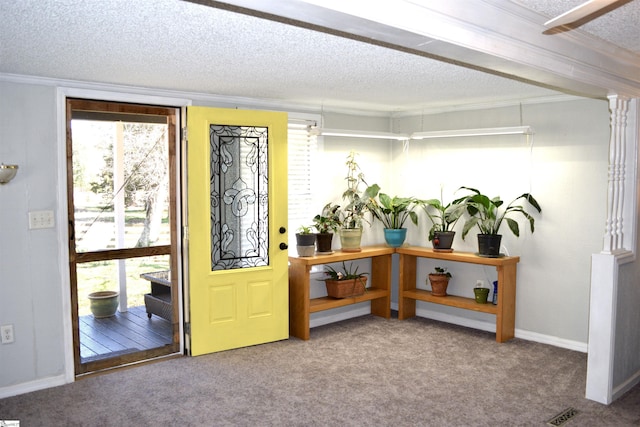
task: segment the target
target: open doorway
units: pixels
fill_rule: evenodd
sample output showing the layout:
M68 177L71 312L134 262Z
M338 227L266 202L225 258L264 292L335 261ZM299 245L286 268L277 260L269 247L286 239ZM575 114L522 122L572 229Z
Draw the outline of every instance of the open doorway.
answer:
M69 249L75 371L79 375L176 353L180 350L178 257L177 184L177 108L68 98L66 103L69 236Z

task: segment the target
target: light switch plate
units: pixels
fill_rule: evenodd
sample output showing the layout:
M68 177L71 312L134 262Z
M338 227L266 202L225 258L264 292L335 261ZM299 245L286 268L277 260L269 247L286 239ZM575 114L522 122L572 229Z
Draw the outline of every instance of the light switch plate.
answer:
M53 228L55 225L54 216L54 212L50 210L43 211L37 211L29 212L29 229L34 229Z

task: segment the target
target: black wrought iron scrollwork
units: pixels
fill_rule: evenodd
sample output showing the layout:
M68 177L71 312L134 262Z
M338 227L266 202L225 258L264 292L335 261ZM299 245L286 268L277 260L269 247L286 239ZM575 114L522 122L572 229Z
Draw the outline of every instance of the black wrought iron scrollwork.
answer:
M210 125L210 151L211 155L210 176L211 242L211 260L212 270L233 269L268 265L268 200L268 128L219 125Z

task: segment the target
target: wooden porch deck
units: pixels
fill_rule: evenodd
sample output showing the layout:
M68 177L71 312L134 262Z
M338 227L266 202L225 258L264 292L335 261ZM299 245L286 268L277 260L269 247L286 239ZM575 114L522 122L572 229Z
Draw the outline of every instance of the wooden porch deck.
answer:
M144 305L135 307L129 307L128 312L123 313L117 312L114 317L97 319L90 315L79 317L81 362L85 363L92 360L124 354L136 351L162 347L172 343L172 327L169 321L154 315L149 320Z

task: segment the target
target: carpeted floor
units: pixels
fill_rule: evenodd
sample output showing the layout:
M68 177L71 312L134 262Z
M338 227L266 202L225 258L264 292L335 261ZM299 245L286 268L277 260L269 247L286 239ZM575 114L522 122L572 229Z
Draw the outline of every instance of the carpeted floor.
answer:
M544 426L553 417L569 407L578 413L564 426L640 426L640 387L636 387L612 405L606 406L585 399L586 354L517 339L497 344L493 334L418 318L404 321L365 316L313 329L310 341L290 340L192 358L171 359L81 380L67 385L0 400L0 419L20 420L24 426L283 426Z

